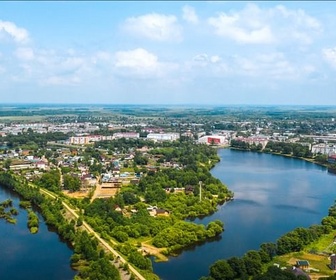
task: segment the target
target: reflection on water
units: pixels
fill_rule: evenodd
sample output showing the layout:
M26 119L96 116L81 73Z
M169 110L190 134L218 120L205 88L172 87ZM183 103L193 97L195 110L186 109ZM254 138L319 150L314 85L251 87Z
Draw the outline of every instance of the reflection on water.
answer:
M319 215L320 213L321 212L317 211L307 208L295 205L288 205L280 204L278 205L274 205L274 207L284 210L296 211L300 212L313 214L315 215Z
M18 220L16 225L6 223L4 220L0 220L0 231L1 235L0 242L1 253L0 276L0 280L23 280L21 279L30 280L42 279L55 280L72 280L76 273L70 268L70 259L72 252L65 243L60 242L57 234L48 230L47 226L43 223L43 218L39 214L39 232L32 235L27 227L27 212L19 207L19 199L15 194L7 191L0 186L0 202L9 198L13 200L13 206L19 210L19 215L15 217Z
M261 208L262 204L257 202L257 201L245 199L238 199L235 201L241 204L247 204L251 206L260 206Z
M336 177L327 172L325 168L301 160L272 155L223 149L219 150L220 162L212 171L213 175L223 181L235 194L235 200L220 207L218 212L209 217L194 220L196 222L206 224L211 220L218 219L224 222L225 230L220 241L196 247L194 251L187 251L165 263L153 263L154 270L163 280L194 280L208 274L208 267L218 259L236 256L242 256L246 251L259 248L260 244L267 242L274 242L283 234L299 226L305 227L319 223L323 217L327 215L329 206L333 204L336 194L335 181Z

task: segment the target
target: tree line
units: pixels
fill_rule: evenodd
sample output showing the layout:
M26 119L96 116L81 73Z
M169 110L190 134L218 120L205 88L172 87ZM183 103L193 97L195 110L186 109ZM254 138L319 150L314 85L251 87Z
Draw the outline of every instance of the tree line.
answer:
M111 255L106 255L98 246L97 240L85 231L80 229L75 220L68 221L62 214L65 210L63 208L62 201L59 199L54 200L41 194L39 188L29 185L27 181L24 179L16 177L8 172L0 172L0 184L19 194L25 201L27 201L39 208L47 225L52 227L56 230L63 240L69 243L74 249L74 254L71 258L71 265L78 269L78 273L75 277L75 279L87 279L92 280L101 279L105 280L114 279L120 279L119 271L117 269L111 262ZM30 220L32 226L36 225L36 221L33 217Z
M283 271L275 267L269 267L267 271L263 273L262 270L263 266L269 264L276 255L282 255L294 252L298 252L304 249L304 247L319 239L322 236L331 232L336 229L336 201L329 209L328 216L322 219L321 224L317 225L313 225L307 228L300 227L283 235L274 243L270 242L261 244L259 250L248 251L242 258L234 257L224 260L219 260L217 261L209 267L209 276L200 278L203 280L223 280L246 279L260 280L277 279L285 280L296 279L307 279L305 278L296 277L293 273L287 271ZM327 277L322 279L334 280L336 277Z
M262 151L268 153L277 153L286 155L290 155L296 157L303 157L307 158L312 157L312 154L309 148L309 146L300 144L301 143L293 143L273 141L268 141L268 142L264 149L263 148L261 144L256 145L258 144L253 143L251 144L245 141L232 139L231 142L231 147L243 150L260 151Z

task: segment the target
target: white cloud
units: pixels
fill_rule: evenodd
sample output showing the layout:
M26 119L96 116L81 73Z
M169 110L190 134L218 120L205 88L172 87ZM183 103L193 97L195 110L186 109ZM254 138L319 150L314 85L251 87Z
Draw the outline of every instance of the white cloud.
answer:
M217 63L221 61L221 58L219 56L215 55L216 56L212 56L211 55L210 60L212 63Z
M16 57L21 60L30 60L34 59L34 53L33 49L29 48L18 48L15 53Z
M242 43L267 43L271 43L275 40L270 27L264 20L261 15L261 11L256 5L248 4L245 9L240 12L230 13L232 14L221 13L216 17L209 18L208 23L215 28L215 31L217 35L225 37L232 39L237 42Z
M28 31L23 28L17 27L14 23L6 21L1 21L0 19L0 38L8 36L16 41L16 42L21 43L27 42L29 38Z
M210 78L212 80L218 78L222 78L226 76L230 73L231 69L226 63L220 56L216 55L212 55L205 53L201 53L194 56L191 60L184 63L184 70L183 75L185 79L192 81L199 81L203 80L205 81Z
M111 61L112 57L111 53L103 51L99 51L93 55L92 60L93 63L96 64L100 62L107 62Z
M315 35L320 34L323 30L321 23L313 17L307 14L304 10L300 9L296 10L290 10L283 6L279 5L272 9L269 10L269 18L279 25L278 32L285 32L282 38L283 39L287 37L304 44L311 44ZM276 25L274 28L277 29Z
M284 18L289 19L294 22L295 26L301 26L312 29L313 30L322 30L322 27L319 21L313 17L306 14L304 10L300 9L296 10L290 10L285 7L281 5L277 5L274 10L270 10L275 14L278 12L280 12Z
M148 79L157 78L167 78L170 74L178 70L178 65L174 63L168 62L161 62L155 54L151 53L146 50L141 48L138 48L133 50L127 51L120 51L115 53L115 60L114 67L115 65L116 74L136 78L150 78Z
M115 54L116 59L115 66L117 67L121 67L132 68L137 70L141 70L142 69L146 70L150 69L153 70L157 67L158 63L158 59L157 56L141 48L139 48L134 50L128 51L120 51Z
M92 70L95 68L93 56L85 54L80 54L74 50L57 51L50 49L43 49L22 47L13 52L13 57L9 57L8 60L9 66L16 82L27 83L25 82L33 83L44 86L49 85L79 85L87 82L89 77L93 78L97 77L94 72L98 73L98 67L96 67L97 72Z
M193 24L197 24L199 21L199 20L194 8L187 5L185 6L184 6L182 10L183 12L183 16L182 16L184 20L188 22Z
M244 9L237 11L232 11L228 13L220 13L215 17L208 18L208 24L214 28L215 33L219 36L228 38L239 43L250 44L264 44L288 42L294 41L303 44L310 44L316 35L322 32L322 27L319 21L306 13L302 10L290 10L282 6L277 6L273 8L265 9L261 9L255 4L247 4Z
M324 58L332 67L336 68L336 47L334 48L327 48L322 50L322 54Z
M180 41L182 38L181 29L180 25L178 25L176 16L170 15L165 15L153 13L137 17L132 17L127 19L124 26L126 30L132 34L153 40L158 41Z
M272 81L289 80L295 81L316 75L317 71L316 67L307 61L293 61L287 57L285 53L279 52L267 52L265 53L255 53L248 55L237 55L221 57L217 55L211 55L204 53L198 54L193 57L191 61L185 63L185 73L194 79L205 78L231 78L236 77L240 79L243 77L248 77L254 79L259 79Z
M193 61L200 62L207 62L208 60L208 55L204 53L200 54L197 54L197 55L193 57Z
M202 65L206 65L210 63L217 63L221 61L221 59L220 57L216 55L210 56L208 54L204 53L200 54L198 54L193 57L192 60L192 61L196 62L196 64Z
M238 74L245 75L253 77L266 77L274 79L297 79L303 74L301 70L299 65L295 65L289 61L283 53L277 52L272 53L267 53L254 55L253 57L248 57L238 56L234 58L234 62L235 72Z

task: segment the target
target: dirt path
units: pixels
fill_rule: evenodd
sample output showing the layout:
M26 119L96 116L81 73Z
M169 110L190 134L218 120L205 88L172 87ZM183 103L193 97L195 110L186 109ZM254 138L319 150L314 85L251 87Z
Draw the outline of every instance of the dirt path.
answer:
M148 244L145 242L143 242L141 248L142 251L146 254L152 255L156 257L157 259L157 261L168 261L168 257L161 252L165 250L165 248L158 248Z
M92 229L90 225L83 221L83 225L86 230L90 233L95 236L99 243L114 255L119 264L123 264L127 263L128 265L129 270L140 280L147 280L129 263L114 249L104 240ZM63 205L69 213L70 212L77 220L79 216L70 206L64 202L62 202ZM50 192L43 189L40 189L43 193L55 199L58 197L54 194ZM120 271L121 276L123 276L123 280L124 279L129 279L129 274L127 278L125 278L126 276L125 272L121 271ZM120 268L116 266L119 270L121 269Z

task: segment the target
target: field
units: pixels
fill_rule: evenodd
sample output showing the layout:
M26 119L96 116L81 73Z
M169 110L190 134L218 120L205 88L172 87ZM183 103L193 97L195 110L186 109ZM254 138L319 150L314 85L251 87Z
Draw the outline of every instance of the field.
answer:
M319 240L313 243L306 247L304 251L291 253L286 255L280 256L275 257L272 263L278 263L282 267L294 266L298 260L305 260L309 261L310 275L311 279L319 279L319 277L328 276L332 276L336 272L329 268L330 261L329 256L332 252L330 249L334 246L334 237L336 233L335 231L327 235L322 236ZM329 252L324 254L323 252Z

